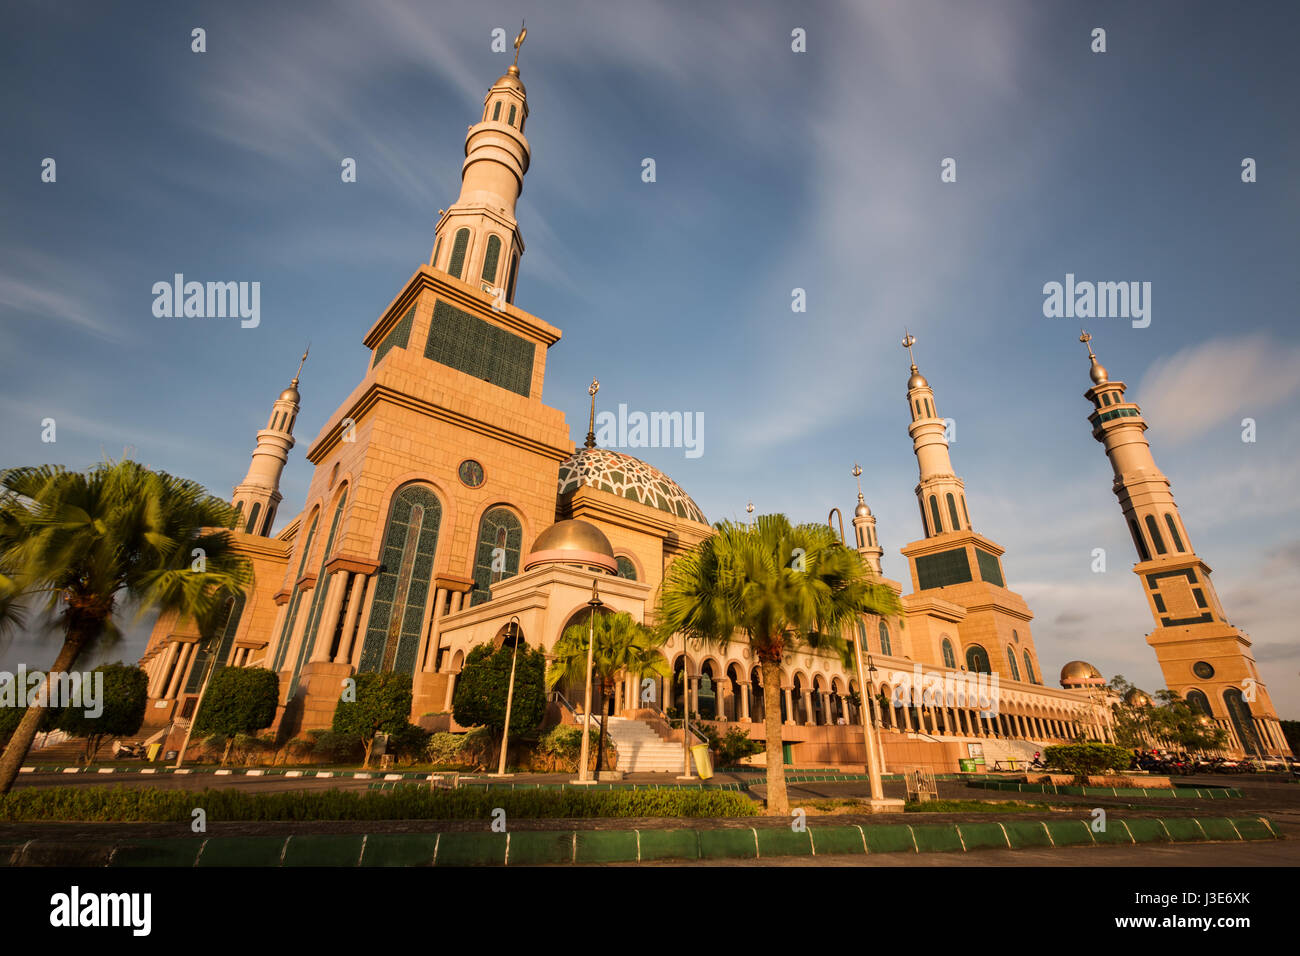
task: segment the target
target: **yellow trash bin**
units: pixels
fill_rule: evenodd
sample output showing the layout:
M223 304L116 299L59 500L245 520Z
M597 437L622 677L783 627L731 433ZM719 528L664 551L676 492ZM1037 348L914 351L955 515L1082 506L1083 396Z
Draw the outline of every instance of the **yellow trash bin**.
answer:
M709 779L713 776L713 771L709 749L707 744L698 744L691 747L692 752L697 772L701 779Z

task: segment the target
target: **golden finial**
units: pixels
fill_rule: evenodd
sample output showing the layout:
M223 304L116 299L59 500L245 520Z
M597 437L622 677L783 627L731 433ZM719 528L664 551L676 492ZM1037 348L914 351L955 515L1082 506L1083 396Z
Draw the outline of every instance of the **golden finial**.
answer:
M746 508L747 514L752 515L754 509L754 505L751 499L748 503Z
M864 502L864 497L861 488L861 483L860 478L862 470L856 461L851 473L857 479L858 497L859 504Z
M308 343L300 361L300 366L291 382L292 386L297 387L299 383L301 372L309 353L310 343Z
M912 350L912 348L916 342L916 338L905 329L905 335L902 341L903 347L907 349L909 353L909 357L911 361L911 371L916 372L917 368Z
M1081 329L1081 334L1078 340L1087 346L1090 358L1095 359L1095 355L1090 344L1092 337L1086 330Z
M514 41L514 47L516 51L513 65L517 72L517 65L520 49L527 35L527 30L525 26L526 19L521 22L521 30Z
M588 392L591 398L591 402L589 424L589 430L586 437L585 447L590 448L596 447L594 429L595 405L595 397L599 390L600 385L597 379L593 376L593 381L589 387Z

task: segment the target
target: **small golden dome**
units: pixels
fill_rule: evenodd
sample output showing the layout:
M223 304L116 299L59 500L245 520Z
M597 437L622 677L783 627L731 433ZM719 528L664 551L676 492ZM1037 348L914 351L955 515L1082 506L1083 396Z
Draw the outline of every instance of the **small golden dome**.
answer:
M508 69L507 73L502 75L493 85L493 88L503 86L513 88L518 90L526 95L526 91L520 79L519 72L517 66L511 65Z
M1080 684L1097 684L1102 683L1104 679L1100 672L1091 664L1083 661L1076 660L1069 662L1063 666L1060 676L1060 683L1064 686Z
M571 564L596 566L613 574L617 574L617 565L612 546L603 532L594 525L582 520L569 519L557 522L541 533L536 540L525 562L525 570L544 564Z
M928 386L928 381L914 368L913 373L909 379L907 385L909 391L915 388Z
M1097 362L1095 356L1093 356L1090 372L1090 377L1093 382L1098 385L1108 383L1108 375L1107 371L1101 364Z
M296 403L300 402L300 395L297 388L292 385L281 392L278 401L290 401Z
M1129 706L1136 707L1145 707L1151 705L1151 700L1144 692L1136 688L1132 688L1125 696L1124 700Z
M861 500L855 509L855 517L868 517L872 515L870 508Z

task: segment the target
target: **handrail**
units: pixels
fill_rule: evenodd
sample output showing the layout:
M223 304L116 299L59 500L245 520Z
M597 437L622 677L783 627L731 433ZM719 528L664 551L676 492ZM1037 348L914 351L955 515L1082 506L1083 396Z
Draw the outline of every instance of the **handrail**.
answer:
M552 701L560 704L561 707L567 710L577 719L578 712L575 706L558 690L552 690L550 696ZM603 728L605 715L592 712L592 719Z

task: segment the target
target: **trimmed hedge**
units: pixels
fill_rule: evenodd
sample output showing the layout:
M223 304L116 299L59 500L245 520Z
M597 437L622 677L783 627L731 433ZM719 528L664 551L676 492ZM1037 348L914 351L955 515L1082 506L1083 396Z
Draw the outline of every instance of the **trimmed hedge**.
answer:
M189 822L194 808L203 808L211 821L421 820L485 819L498 807L510 818L641 817L741 817L759 814L759 805L740 793L711 790L572 791L456 789L442 791L410 786L386 791L323 790L264 793L209 789L195 792L118 787L22 788L0 798L0 822L82 821L95 822Z

